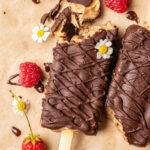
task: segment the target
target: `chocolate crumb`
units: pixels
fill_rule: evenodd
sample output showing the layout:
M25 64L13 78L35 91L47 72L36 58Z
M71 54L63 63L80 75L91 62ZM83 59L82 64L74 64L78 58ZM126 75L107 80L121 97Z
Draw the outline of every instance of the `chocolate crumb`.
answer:
M41 81L36 85L34 87L37 91L37 92L41 93L44 92L44 86Z
M137 14L133 11L128 11L126 15L126 18L133 21L137 21L135 22L138 23L138 18Z
M144 21L143 24L146 25L147 23L147 21Z
M11 130L16 136L20 136L21 135L21 131L17 128L13 126L12 128L11 126Z
M40 2L40 0L32 0L35 4L39 4Z
M47 72L51 71L50 70L50 65L53 63L44 63L46 73Z

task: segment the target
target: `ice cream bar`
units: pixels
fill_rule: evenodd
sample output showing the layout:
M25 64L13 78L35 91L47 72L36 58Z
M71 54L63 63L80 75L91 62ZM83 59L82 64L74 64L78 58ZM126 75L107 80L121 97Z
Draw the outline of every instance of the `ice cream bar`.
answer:
M145 146L150 137L150 33L147 29L137 25L130 25L127 30L122 41L123 48L120 51L119 56L116 67L112 76L112 81L109 88L109 91L106 103L107 111L110 117L112 118L126 140L131 144L139 146Z
M98 122L101 121L101 117L103 113L105 97L106 97L107 89L111 71L112 62L114 58L115 48L115 42L117 38L118 29L114 26L109 23L107 25L88 28L84 29L79 35L72 38L70 42L66 41L59 41L56 46L53 50L53 62L49 74L49 80L46 87L46 95L44 100L43 98L43 107L41 119L42 125L44 127L55 130L68 129L77 130L82 132L88 135L93 135L97 133L98 127Z

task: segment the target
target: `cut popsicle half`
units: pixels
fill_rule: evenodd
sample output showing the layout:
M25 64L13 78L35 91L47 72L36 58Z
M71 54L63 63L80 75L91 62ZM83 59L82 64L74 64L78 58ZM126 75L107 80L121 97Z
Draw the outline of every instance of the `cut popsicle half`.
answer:
M68 146L70 147L71 141L74 134L70 132L75 132L77 131L82 132L88 135L95 135L98 130L98 124L101 120L103 114L105 98L107 93L108 85L111 73L111 69L114 58L115 50L115 42L117 38L118 29L109 22L106 26L97 26L89 28L83 28L79 33L79 35L73 37L70 42L60 39L53 51L53 62L51 66L51 70L49 74L49 79L46 88L46 95L43 101L43 107L41 119L43 127L58 131L62 131L62 139L64 139L70 137ZM61 139L60 145L62 148L63 142ZM64 135L68 135L66 138ZM71 131L67 131L67 129Z
M136 25L130 25L127 29L123 39L122 44L123 48L120 50L118 59L115 70L112 76L112 81L110 85L106 103L106 106L109 117L113 119L114 122L119 129L126 140L131 144L138 146L145 146L147 142L150 138L150 31L140 26Z

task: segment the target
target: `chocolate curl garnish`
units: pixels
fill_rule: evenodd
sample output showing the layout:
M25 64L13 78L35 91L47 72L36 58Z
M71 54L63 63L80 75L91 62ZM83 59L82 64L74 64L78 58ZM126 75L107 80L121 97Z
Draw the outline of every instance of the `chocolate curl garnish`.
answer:
M12 82L13 79L19 76L19 74L15 74L11 76L10 76L7 82L7 84L19 86L22 86L18 83L14 82Z
M42 17L41 20L41 24L45 24L46 20L48 19L52 19L53 20L59 12L61 7L61 1L63 0L59 0L58 4L56 4L56 6L52 9L51 10L49 13L45 13Z

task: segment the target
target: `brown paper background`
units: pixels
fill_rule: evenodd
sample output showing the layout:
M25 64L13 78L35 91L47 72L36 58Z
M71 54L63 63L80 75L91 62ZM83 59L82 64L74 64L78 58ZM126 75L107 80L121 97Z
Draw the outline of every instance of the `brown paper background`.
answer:
M55 0L41 0L41 3L38 5L34 4L31 0L0 0L0 150L20 150L23 138L29 134L28 128L25 117L16 116L13 112L12 107L12 99L8 91L11 89L17 94L29 99L31 104L30 111L29 109L28 115L32 125L33 130L35 134L40 134L43 139L47 144L47 150L57 150L59 142L60 137L60 133L56 133L49 130L45 129L40 126L41 104L41 100L44 94L40 94L36 92L33 88L29 89L21 87L7 85L6 82L9 76L19 71L18 68L20 63L26 61L32 61L38 63L44 71L43 63L46 62L52 61L52 47L55 47L56 39L50 36L45 43L41 44L34 43L31 38L32 34L32 28L38 25L40 18L44 12L48 12L54 6L57 1ZM150 143L144 148L138 148L134 146L130 146L127 142L124 141L122 136L117 130L112 122L107 120L101 126L97 136L87 136L80 134L75 134L71 150L137 150L141 149L146 150L150 149ZM94 24L99 25L105 24L109 20L110 20L119 27L120 36L122 36L127 26L134 23L126 19L125 14L118 14L106 8L102 5L102 16L96 20ZM150 0L132 0L130 5L129 10L135 10L142 21L146 21L149 22L150 18L149 12L150 6ZM22 132L21 137L16 137L10 130L11 126L15 126L19 128ZM43 73L46 77L47 80L47 73ZM7 14L3 15L4 10Z

